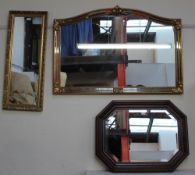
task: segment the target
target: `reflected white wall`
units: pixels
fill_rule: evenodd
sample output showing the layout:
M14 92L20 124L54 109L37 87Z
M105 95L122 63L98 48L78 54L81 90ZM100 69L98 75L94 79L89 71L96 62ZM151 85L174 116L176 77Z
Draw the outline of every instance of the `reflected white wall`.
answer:
M156 41L154 42L159 43L165 43L173 45L171 49L157 49L155 50L155 54L154 59L155 57L155 63L175 63L175 51L174 34L173 29L169 27L170 28L165 28L157 30L156 33Z
M12 70L14 71L21 72L23 71L24 59L24 40L25 34L24 17L15 17L14 27L13 36L13 47L14 45L12 52Z

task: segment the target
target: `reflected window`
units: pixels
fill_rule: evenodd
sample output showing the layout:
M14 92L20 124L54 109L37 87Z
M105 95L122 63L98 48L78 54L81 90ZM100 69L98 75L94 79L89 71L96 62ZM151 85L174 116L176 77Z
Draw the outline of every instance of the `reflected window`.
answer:
M130 118L129 121L129 128L131 132L147 132L147 130L149 122L149 118Z
M110 117L106 120L106 128L110 129L113 128L111 129L116 129L116 118L112 116Z
M153 114L155 113L156 115L152 120L152 124L151 122L149 127L150 118L145 118L143 117L147 116L147 110L129 110L130 116L132 112L133 113L133 117L129 119L129 128L131 132L147 132L147 130L151 130L151 132L168 131L173 131L177 132L177 122L175 118L166 110L149 110L148 112L152 113ZM159 118L154 118L159 116L157 115L161 116L165 114L167 117L171 117L167 119ZM144 118L132 118L137 115L137 116L140 115Z
M101 35L103 33L111 33L112 21L110 20L100 20L100 27L99 27Z

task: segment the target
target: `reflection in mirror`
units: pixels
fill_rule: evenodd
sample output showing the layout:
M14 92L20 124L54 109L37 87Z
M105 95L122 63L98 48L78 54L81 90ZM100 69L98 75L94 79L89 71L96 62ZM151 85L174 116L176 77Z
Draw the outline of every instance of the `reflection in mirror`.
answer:
M83 15L67 19L56 19L54 22L54 93L105 93L182 93L181 52L181 22L179 19L169 19L155 16L144 12L116 7L112 9L99 10L87 13Z
M4 97L3 109L24 110L29 110L38 111L42 110L43 96L44 55L45 45L46 36L47 12L39 12L17 11L10 11L9 16L8 36L7 45L6 63L5 72Z
M186 157L189 154L188 141L187 120L185 115L173 104L169 101L111 101L96 117L96 155L108 166L111 171L120 172L148 172L169 171L173 171Z
M177 143L178 129L177 121L167 110L145 109L136 110L132 109L126 110L115 110L105 121L105 130L106 136L105 143L106 149L108 153L114 160L118 161L127 162L168 162L175 154L178 150L178 141ZM128 143L125 147L124 141Z

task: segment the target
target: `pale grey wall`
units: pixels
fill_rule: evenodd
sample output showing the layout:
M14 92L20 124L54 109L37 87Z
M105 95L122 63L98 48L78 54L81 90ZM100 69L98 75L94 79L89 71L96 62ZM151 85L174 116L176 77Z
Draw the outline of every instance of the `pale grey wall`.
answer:
M195 25L195 0L189 0L133 0L70 0L35 0L31 1L23 0L0 0L0 68L0 99L2 99L4 67L5 60L6 38L7 34L4 28L7 23L8 10L45 10L49 12L49 25L46 55L46 64L44 104L44 111L39 113L33 112L26 112L4 111L0 110L0 175L83 175L86 170L101 170L106 168L101 161L96 158L94 146L95 127L95 117L102 109L106 105L112 100L117 99L123 100L162 99L169 99L179 107L188 117L190 146L190 155L179 167L179 169L194 169L195 155L195 138L194 140L195 129L194 125L195 121L194 109L195 105L195 53L195 29L183 29L183 59L184 81L184 95L144 95L98 96L94 95L88 96L78 96L74 95L64 96L56 96L52 95L52 31L51 27L54 18L69 17L87 11L100 8L112 7L117 4L121 6L143 10L165 17L182 18L185 25Z

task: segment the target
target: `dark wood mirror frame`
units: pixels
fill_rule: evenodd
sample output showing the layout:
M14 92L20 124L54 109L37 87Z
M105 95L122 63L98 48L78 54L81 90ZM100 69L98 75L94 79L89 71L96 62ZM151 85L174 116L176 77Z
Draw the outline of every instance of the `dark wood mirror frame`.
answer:
M183 87L182 64L182 50L181 29L182 25L181 23L181 19L175 19L160 17L143 11L131 9L123 8L117 6L113 8L101 9L88 12L75 17L64 19L54 19L53 28L53 55L54 53L53 62L53 94L57 95L61 94L120 94L183 94ZM176 46L175 49L175 85L173 86L158 87L142 86L134 86L102 87L82 86L66 87L61 87L61 75L60 77L61 71L61 52L60 33L61 27L65 25L72 24L76 22L90 18L95 17L106 15L111 15L116 16L127 15L132 14L136 16L156 22L164 25L168 25L173 27L175 41L174 45Z
M184 113L177 108L171 101L165 100L158 100L160 101L154 100L156 101L111 101L96 117L96 126L95 130L96 136L95 142L96 149L95 147L96 154L108 167L110 171L117 172L169 172L174 171L185 158L189 155L188 134L187 122L187 118ZM178 131L178 146L179 144L178 150L169 161L165 162L118 162L112 159L110 155L105 149L105 144L104 140L105 134L104 124L106 119L111 115L113 111L117 110L138 109L145 109L143 108L161 109L165 109L171 114L172 114L177 121Z

